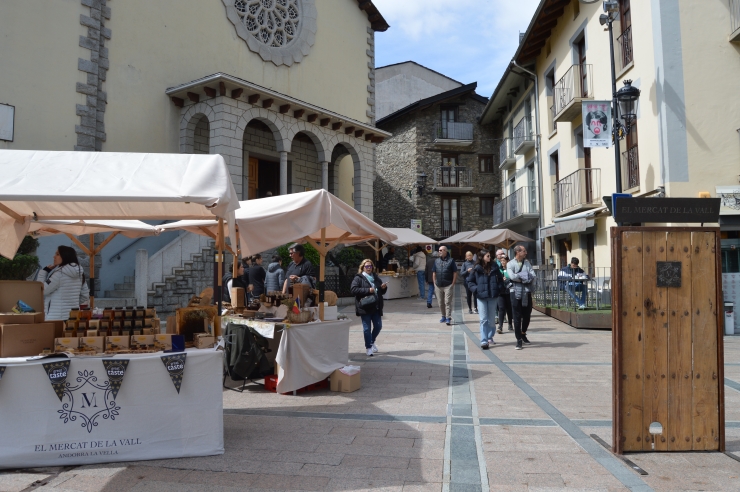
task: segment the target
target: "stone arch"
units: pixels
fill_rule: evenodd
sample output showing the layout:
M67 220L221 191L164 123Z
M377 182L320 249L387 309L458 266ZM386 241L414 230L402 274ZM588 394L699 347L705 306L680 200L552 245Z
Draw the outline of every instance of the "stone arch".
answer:
M330 168L332 171L337 172L336 167L339 159L348 155L352 157L354 184L353 190L354 196L354 201L353 205L356 210L364 212L363 199L367 199L370 194L367 187L363 188L364 177L362 171L363 166L361 153L357 149L354 142L351 141L351 137L339 134L333 138L330 143L332 151L331 157ZM330 184L332 180L330 171Z
M291 141L287 137L288 132L282 119L275 113L262 108L255 107L244 112L240 117L237 123L236 132L237 138L243 139L244 132L249 122L255 119L263 123L272 131L275 142L277 152L289 151Z
M196 127L201 120L205 118L209 125L209 142L213 142L215 131L214 125L215 119L215 113L212 107L205 103L198 103L189 107L182 116L180 124L180 152L188 154L194 153L195 147L195 133Z
M292 144L296 135L299 133L303 133L309 137L315 145L318 156L318 161L321 162L329 161L327 150L328 146L326 141L326 137L322 132L310 127L313 125L307 125L304 121L300 121L290 127L287 133L287 138L290 143L287 150L292 152Z

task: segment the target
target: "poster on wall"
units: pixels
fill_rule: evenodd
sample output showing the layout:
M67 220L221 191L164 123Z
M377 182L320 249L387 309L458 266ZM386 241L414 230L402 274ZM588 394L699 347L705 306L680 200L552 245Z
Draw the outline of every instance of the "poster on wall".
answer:
M14 119L15 107L7 104L0 103L0 140L9 141L14 141Z
M422 220L420 219L411 219L411 223L410 228L414 231L420 234L422 234Z
M582 107L583 129L583 144L585 148L602 147L610 147L612 143L612 126L611 101L582 101Z
M716 186L716 194L719 199L720 197L720 215L740 215L740 185L738 186Z

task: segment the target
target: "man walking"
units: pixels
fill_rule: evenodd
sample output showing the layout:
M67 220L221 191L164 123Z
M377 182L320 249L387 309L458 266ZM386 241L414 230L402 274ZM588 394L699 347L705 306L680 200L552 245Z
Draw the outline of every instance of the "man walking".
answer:
M435 287L435 293L438 300L442 315L440 323L445 323L449 326L452 322L451 318L454 286L457 280L458 270L455 262L448 254L446 246L440 246L439 251L439 257L434 261L433 280Z
M530 344L526 334L530 321L532 309L532 301L531 290L532 282L535 277L531 264L526 260L527 252L524 246L518 244L514 249L516 257L507 264L507 271L512 282L512 286L510 294L514 321L515 334L517 341L516 350L522 350L522 343Z

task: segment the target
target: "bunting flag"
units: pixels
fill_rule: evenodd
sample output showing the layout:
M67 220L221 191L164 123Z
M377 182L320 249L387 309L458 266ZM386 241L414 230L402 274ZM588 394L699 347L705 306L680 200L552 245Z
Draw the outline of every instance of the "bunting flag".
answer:
M66 381L70 365L70 360L55 361L57 362L43 363L42 365L46 372L53 388L60 401L62 401L64 394Z
M6 368L6 366L0 366L0 381L1 381Z
M111 392L115 400L121 387L125 372L129 363L129 360L123 359L115 359L111 360L102 360L108 378Z
M176 389L179 394L182 383L187 353L179 353L181 354L162 356L161 358L167 370Z

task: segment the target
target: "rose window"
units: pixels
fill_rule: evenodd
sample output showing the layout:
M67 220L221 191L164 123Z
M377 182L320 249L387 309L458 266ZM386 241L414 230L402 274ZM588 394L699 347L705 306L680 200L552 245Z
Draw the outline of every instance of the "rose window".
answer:
M234 5L241 22L252 36L263 44L275 48L287 47L298 34L301 20L301 11L300 0L235 0Z

